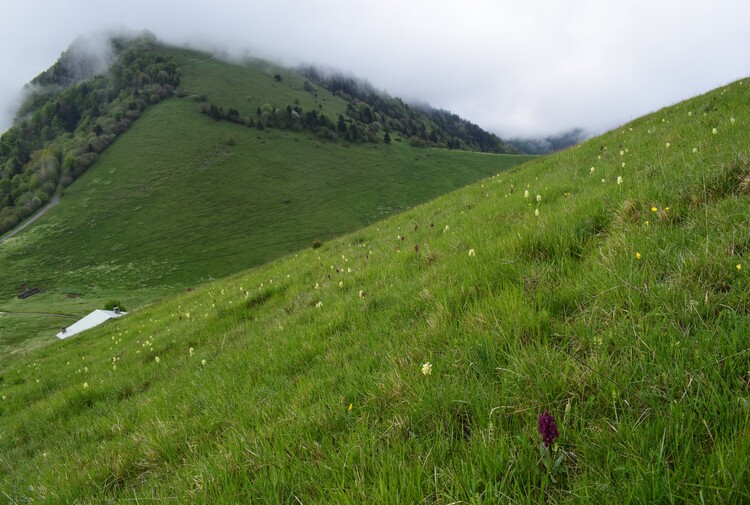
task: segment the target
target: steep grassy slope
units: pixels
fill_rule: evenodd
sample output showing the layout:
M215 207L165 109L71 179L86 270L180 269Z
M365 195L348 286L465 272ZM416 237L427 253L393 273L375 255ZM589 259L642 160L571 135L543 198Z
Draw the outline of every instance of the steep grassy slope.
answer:
M169 99L152 107L102 154L96 163L67 189L60 203L25 232L0 245L0 310L14 313L0 316L0 354L53 340L57 329L111 299L120 299L129 309L195 284L233 273L352 230L530 159L523 156L497 156L433 149L413 149L403 144L352 144L324 142L310 133L250 128L227 122L216 122L200 112L202 103L190 97ZM297 99L303 107L318 108L331 116L346 109L343 100L322 89L313 94L303 89L304 79L296 73L255 62L243 67L218 61L199 53L175 49L163 49L180 64L183 88L228 108L233 104L245 114L268 102L277 108ZM45 293L21 300L16 296L28 288L41 288ZM44 313L66 314L64 319Z
M20 358L2 371L0 413L0 487L13 501L83 502L167 500L203 503L272 502L301 503L567 503L742 503L750 500L750 264L749 82L737 83L658 112L557 155L535 161L336 240L136 312L109 325ZM547 408L557 419L560 435L551 451L564 457L553 481L540 463L538 418ZM428 361L432 374L421 373Z

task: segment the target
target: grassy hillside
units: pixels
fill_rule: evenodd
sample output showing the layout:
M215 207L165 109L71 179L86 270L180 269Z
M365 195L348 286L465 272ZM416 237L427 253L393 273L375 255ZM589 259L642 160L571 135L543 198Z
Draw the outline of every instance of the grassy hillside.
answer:
M262 131L227 122L217 122L200 112L201 104L191 97L168 99L150 108L100 156L95 164L66 189L61 202L26 231L0 245L0 355L53 341L56 330L111 299L119 299L129 308L140 306L162 296L266 262L272 259L363 226L529 159L523 156L498 156L434 149L414 149L395 141L391 145L324 142L310 133L266 129ZM279 107L297 96L304 107L322 107L329 115L345 109L344 101L321 89L316 96L302 89L303 77L259 62L241 66L220 62L198 53L172 49L164 51L179 63L184 89L227 107L234 103L253 111L260 104L270 102ZM22 300L16 296L29 288L41 288L44 293ZM283 77L280 83L273 76L280 71Z
M219 58L202 52L178 48L165 47L162 52L167 56L171 56L179 66L182 78L182 88L190 93L204 95L209 100L225 108L235 108L244 116L255 116L257 108L267 104L275 108L284 108L288 105L298 105L304 110L318 110L332 118L345 114L347 105L345 100L320 87L308 82L311 92L305 89L306 78L295 71L274 65L264 60L249 59L235 64L228 63ZM275 79L276 75L281 77L280 82Z
M168 500L197 503L503 503L744 503L750 501L750 257L749 86L745 80L652 114L560 154L530 163L338 239L135 312L119 321L12 361L0 376L0 488L11 501L81 502ZM540 461L538 418L547 409L556 418L560 436L549 451L562 462L553 476Z

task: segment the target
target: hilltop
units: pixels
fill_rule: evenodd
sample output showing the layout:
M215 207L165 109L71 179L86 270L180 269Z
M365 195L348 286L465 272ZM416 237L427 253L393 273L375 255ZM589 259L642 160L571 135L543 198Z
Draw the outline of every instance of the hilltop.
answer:
M558 154L535 160L349 234L137 311L115 323L21 357L2 370L0 413L2 491L13 501L83 502L166 500L206 503L264 502L367 503L629 502L738 503L749 502L750 332L750 247L749 81L740 81L656 112ZM540 458L539 415L547 411L556 418L560 436L548 450L561 462L553 473Z
M110 71L96 74L101 65L77 44L64 53L58 62L33 81L35 92L19 112L19 124L0 139L0 156L8 156L0 183L0 216L11 225L61 194L60 202L26 230L0 245L0 313L0 343L1 359L18 350L52 342L59 328L114 299L133 309L163 297L321 243L526 161L529 157L448 149L418 136L439 130L426 116L385 95L370 94L373 103L331 91L297 71L255 59L232 63L202 52L166 46L148 34L134 39L112 39ZM458 147L472 148L466 142L457 140Z
M205 102L201 110L210 117L264 130L268 128L311 132L321 139L331 141L339 139L355 143L391 143L392 136L402 137L417 147L438 147L499 153L518 153L496 136L455 115L427 107L411 108L401 100L376 91L369 84L336 74L324 76L313 67L298 72L278 67L266 61L250 58L238 65L213 64L214 55L166 46L146 31L139 36L112 36L97 50L76 40L54 65L34 78L27 87L27 97L18 110L15 126L0 137L0 234L10 230L49 200L55 191L61 191L96 161L98 155L123 133L150 107L175 94ZM272 76L278 86L269 86L265 79Z

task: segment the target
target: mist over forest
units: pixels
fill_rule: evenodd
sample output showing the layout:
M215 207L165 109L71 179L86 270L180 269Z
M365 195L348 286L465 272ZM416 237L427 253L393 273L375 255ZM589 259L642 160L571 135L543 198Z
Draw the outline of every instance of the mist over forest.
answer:
M576 128L557 134L540 137L517 137L504 139L506 143L514 147L519 151L528 154L532 154L539 155L548 154L562 150L577 144L585 140L590 136L586 131L581 128Z

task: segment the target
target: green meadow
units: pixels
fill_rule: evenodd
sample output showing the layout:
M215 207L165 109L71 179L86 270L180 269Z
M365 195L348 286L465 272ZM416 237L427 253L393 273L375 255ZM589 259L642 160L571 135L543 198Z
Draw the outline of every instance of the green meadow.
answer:
M0 380L0 488L8 502L85 503L145 502L210 503L745 503L750 502L750 195L750 80L737 82L644 117L556 155L538 159L392 216L369 211L352 226L386 218L312 248L308 247L132 312L128 316L67 340L24 353L5 363ZM142 227L197 205L196 216L211 210L188 195L182 203L167 195L158 166L129 182L124 164L113 164L118 149L128 149L129 131L64 199L90 202L81 222L117 221ZM220 275L221 265L253 250L249 245L198 240L209 226L186 223L173 237L186 256L134 256L148 275L101 272L124 290L180 279L174 263L207 275ZM273 159L273 145L220 124L210 129L217 160L208 169L244 178L236 164L218 160L242 159L242 146L252 144ZM458 168L476 157L395 147L364 150L386 170L407 170L387 161L394 159ZM107 219L92 203L110 192L103 175L112 170L122 183L149 195L150 210L112 208ZM546 411L555 416L560 435L547 451L558 467L545 466L540 450L539 415ZM237 193L214 207L234 206L232 224L252 218L251 200ZM62 202L26 239L66 224ZM280 181L274 212L286 205L304 205L312 191L287 196ZM169 109L188 103L172 100L150 112L134 128L147 128ZM353 195L354 175L326 190L328 195ZM313 143L333 161L354 151ZM302 242L328 237L321 226L303 232ZM277 135L273 143L293 147L305 138ZM157 249L157 232L139 239L140 247ZM295 165L286 159L265 173L270 177ZM119 241L127 255L139 253L133 239ZM186 153L184 177L199 169ZM87 252L83 236L75 253L105 256L104 252ZM192 261L199 247L207 248L203 260ZM134 159L149 146L127 150ZM221 144L232 131L237 145ZM113 226L110 236L132 233ZM61 278L61 286L81 276Z
M141 307L162 297L249 268L394 215L420 203L531 159L527 156L494 155L437 149L415 149L398 140L390 144L356 144L322 141L311 133L271 129L259 130L224 121L217 122L200 112L203 105L192 94L205 94L207 99L228 107L235 103L243 114L251 114L258 105L270 102L279 108L296 99L305 107L319 106L330 115L345 111L345 101L319 88L314 94L303 89L304 79L296 73L257 62L240 65L224 63L200 53L165 48L181 64L183 88L190 91L185 98L171 98L148 109L132 127L101 154L96 163L66 189L60 203L28 229L0 246L0 352L1 356L54 341L57 330L114 298L129 308ZM41 288L43 293L21 300L16 296L30 288ZM284 76L280 82L273 79L277 72Z

